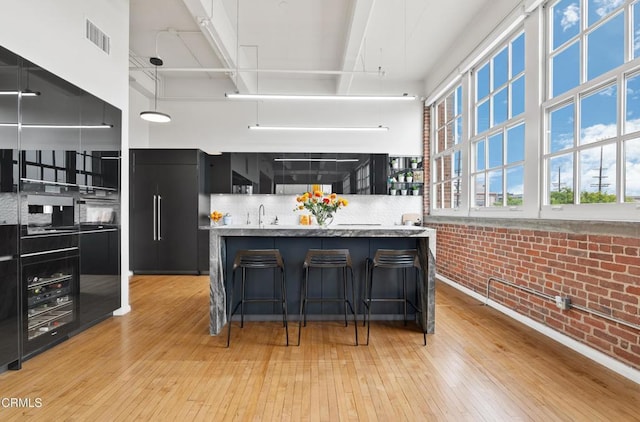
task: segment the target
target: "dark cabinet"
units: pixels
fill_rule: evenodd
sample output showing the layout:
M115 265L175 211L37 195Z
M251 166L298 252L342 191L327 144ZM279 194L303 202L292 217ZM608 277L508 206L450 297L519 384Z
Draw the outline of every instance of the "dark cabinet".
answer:
M18 305L19 301L18 290L18 261L16 258L0 257L0 366L11 364L19 360L20 356L19 342L19 314Z
M208 193L239 193L248 194L262 192L262 188L260 184L262 174L259 170L258 165L258 154L254 153L226 153L219 155L209 156L206 160L208 168L207 175L207 184L206 188Z
M314 185L319 185L328 191L343 194L386 194L388 174L388 154L338 153L239 153L231 152L207 158L207 192L216 193L253 194L290 194L309 190Z
M27 60L0 47L0 170L0 366L19 368L22 359L28 358L63 340L95 318L108 315L120 306L119 225L120 183L121 111L96 97ZM80 232L95 223L110 225L109 234L97 235L95 241L79 241ZM109 280L107 288L93 288L88 276ZM85 292L109 290L98 302L89 301ZM82 266L85 273L80 273L80 254L86 259ZM81 309L88 312L89 317L82 319ZM87 207L87 201L95 202Z
M96 227L95 229L83 230L80 235L80 274L79 297L79 321L81 326L89 325L104 318L120 307L121 299L120 267L119 263L120 247L120 234L117 228Z
M6 95L0 95L0 120L3 124L0 128L0 368L7 365L13 368L20 368L20 298L18 274L18 201L17 187L18 171L18 118L19 102L22 98L18 94L19 57L0 47L0 90Z
M131 197L130 201L131 225L131 259L133 271L137 273L198 273L204 270L199 258L203 245L198 241L199 231L198 227L208 213L208 203L204 200L204 181L202 176L204 163L204 153L198 150L143 150L137 149L131 151Z

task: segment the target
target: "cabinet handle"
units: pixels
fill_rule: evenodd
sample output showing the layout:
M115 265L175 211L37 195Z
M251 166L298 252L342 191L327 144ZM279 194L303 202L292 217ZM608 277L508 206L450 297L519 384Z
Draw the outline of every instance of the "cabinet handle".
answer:
M159 241L162 240L161 231L161 202L162 198L159 194L158 197L158 233L157 237Z
M153 240L156 241L157 239L157 205L156 198L157 200L157 195L153 195Z

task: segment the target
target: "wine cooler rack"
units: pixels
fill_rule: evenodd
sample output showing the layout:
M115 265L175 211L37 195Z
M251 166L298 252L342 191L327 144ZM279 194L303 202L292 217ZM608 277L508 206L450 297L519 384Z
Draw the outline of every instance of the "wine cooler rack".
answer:
M28 285L27 289L28 293L27 303L28 307L28 339L31 340L54 329L58 328L73 321L73 308L74 302L70 295L72 291L72 286L73 274L66 274L59 273L46 277L29 277L27 280Z

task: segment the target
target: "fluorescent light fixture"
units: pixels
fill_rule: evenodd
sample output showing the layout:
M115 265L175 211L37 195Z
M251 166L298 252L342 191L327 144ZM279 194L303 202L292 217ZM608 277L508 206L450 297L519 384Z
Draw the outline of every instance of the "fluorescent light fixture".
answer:
M260 100L336 100L359 101L412 101L416 99L416 97L405 94L398 96L375 96L353 95L291 95L269 94L245 94L233 93L231 94L225 94L226 98L233 99Z
M274 158L274 161L279 162L359 162L359 159L355 158L340 159L330 158Z
M40 92L39 92L27 90L23 91L0 91L0 96L5 95L28 97L32 97L39 96Z
M389 128L384 126L366 127L311 127L289 126L268 126L254 125L247 127L251 130L268 131L312 131L325 132L329 131L336 132L381 132L388 131Z
M113 127L113 125L102 124L100 125L62 125L40 124L21 124L20 126L24 128L54 129L108 129ZM20 125L17 123L0 123L0 127L17 127Z

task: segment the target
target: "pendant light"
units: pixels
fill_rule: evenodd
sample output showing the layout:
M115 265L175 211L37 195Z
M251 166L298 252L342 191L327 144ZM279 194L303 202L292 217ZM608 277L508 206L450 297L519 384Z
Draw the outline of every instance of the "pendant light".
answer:
M170 115L157 111L157 86L158 82L157 71L158 66L163 66L163 60L157 57L150 57L150 63L155 66L155 70L154 81L155 85L154 92L154 111L144 111L140 113L140 117L145 120L151 122L164 123L172 121Z

